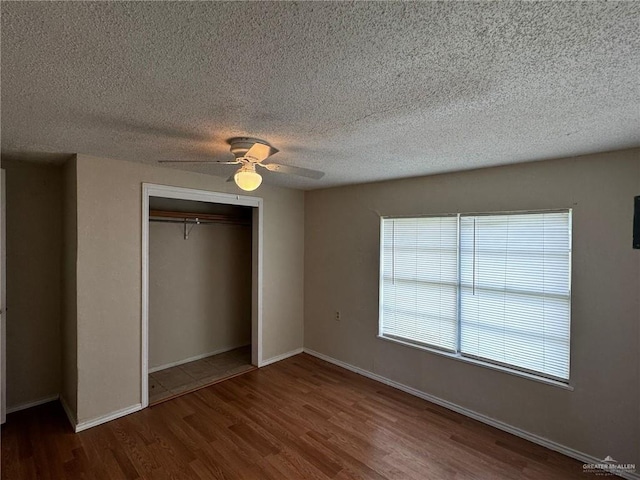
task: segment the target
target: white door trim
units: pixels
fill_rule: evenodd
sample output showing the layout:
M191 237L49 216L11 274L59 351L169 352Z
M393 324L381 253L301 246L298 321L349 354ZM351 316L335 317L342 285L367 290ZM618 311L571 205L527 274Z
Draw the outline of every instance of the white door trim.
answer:
M5 169L1 169L0 192L0 292L0 391L0 424L4 424L6 420L6 318L7 314L6 299L6 182Z
M141 398L142 408L146 408L148 404L148 353L149 275L149 197L157 197L253 207L252 262L252 364L259 367L263 365L262 352L262 318L263 288L262 281L263 259L263 198L229 194L171 186L143 183L142 188L142 280L141 371Z

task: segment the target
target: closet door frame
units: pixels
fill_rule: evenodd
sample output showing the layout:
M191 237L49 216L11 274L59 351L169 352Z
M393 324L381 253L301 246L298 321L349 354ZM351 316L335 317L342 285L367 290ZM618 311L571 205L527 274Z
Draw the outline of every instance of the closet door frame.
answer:
M148 397L148 365L149 281L149 197L156 197L253 207L252 230L252 307L251 311L252 351L252 364L260 368L263 364L262 351L262 320L263 286L262 278L263 262L263 202L262 198L155 184L142 183L142 271L141 370L141 392L142 408L146 408L149 402Z

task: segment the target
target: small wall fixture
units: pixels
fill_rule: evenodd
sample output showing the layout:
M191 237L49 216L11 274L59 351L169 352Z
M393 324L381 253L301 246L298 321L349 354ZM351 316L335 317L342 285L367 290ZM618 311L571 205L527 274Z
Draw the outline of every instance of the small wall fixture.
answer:
M253 191L257 189L260 185L262 181L262 176L255 171L255 164L251 163L246 163L236 172L233 178L238 187L245 191Z

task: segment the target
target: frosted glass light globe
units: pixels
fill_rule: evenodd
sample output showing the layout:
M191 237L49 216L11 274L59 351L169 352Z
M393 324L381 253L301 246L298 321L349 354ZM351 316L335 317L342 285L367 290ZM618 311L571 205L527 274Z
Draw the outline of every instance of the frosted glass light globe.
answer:
M241 168L234 176L234 180L238 187L245 191L252 191L257 189L260 185L262 181L262 178L260 174L256 173L254 169L247 169Z

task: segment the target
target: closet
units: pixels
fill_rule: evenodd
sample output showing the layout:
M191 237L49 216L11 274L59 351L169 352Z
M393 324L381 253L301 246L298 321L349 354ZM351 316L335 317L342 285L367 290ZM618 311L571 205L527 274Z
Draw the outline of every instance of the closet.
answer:
M154 197L149 198L149 403L153 404L253 369L251 362L252 227L252 208L240 206Z

